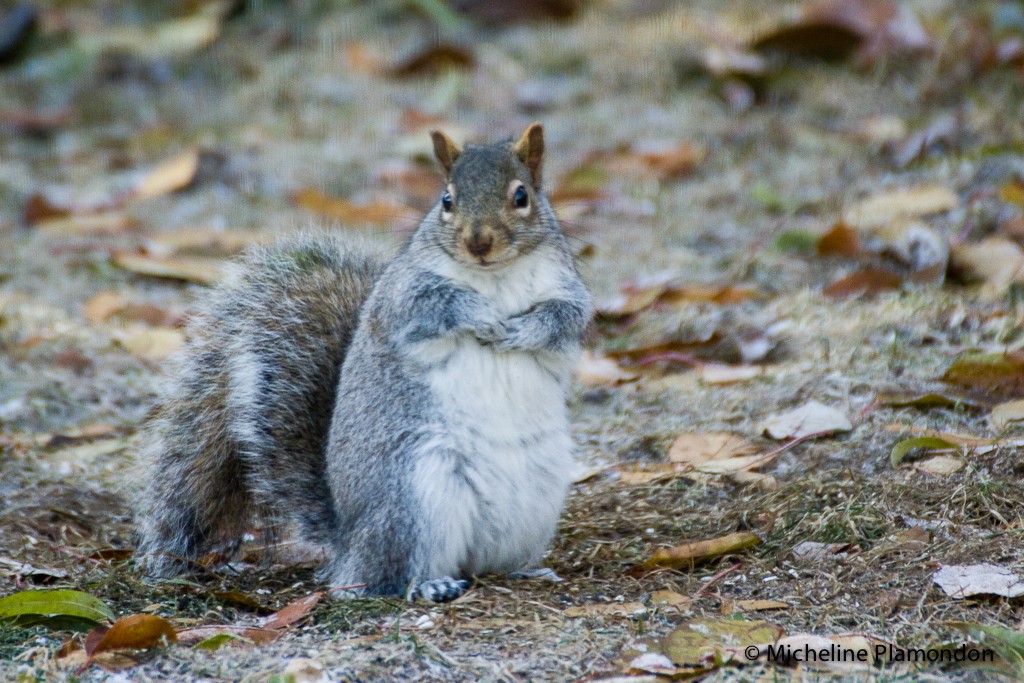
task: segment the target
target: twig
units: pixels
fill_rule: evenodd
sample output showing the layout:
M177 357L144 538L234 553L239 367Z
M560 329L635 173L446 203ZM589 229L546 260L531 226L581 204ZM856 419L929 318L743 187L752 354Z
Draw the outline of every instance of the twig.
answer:
M740 564L734 564L720 571L713 576L699 589L690 597L695 600L706 592L708 588L723 577L739 568Z

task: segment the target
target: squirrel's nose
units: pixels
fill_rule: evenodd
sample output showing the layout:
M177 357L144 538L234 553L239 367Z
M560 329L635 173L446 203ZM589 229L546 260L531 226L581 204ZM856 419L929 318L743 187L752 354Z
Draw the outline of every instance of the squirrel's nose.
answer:
M493 240L491 236L475 235L466 240L466 249L474 256L480 258L484 257L491 251L493 244Z

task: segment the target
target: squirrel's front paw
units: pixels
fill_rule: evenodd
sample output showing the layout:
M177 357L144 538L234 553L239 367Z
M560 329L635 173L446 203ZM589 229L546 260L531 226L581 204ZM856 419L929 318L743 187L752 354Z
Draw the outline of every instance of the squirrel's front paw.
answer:
M469 581L455 579L450 577L425 581L418 584L412 595L413 598L422 598L434 602L442 603L451 601L463 595L468 589L470 585Z
M501 342L507 338L508 334L508 330L506 324L499 320L495 320L478 325L474 330L473 335L480 343L487 345L496 344Z

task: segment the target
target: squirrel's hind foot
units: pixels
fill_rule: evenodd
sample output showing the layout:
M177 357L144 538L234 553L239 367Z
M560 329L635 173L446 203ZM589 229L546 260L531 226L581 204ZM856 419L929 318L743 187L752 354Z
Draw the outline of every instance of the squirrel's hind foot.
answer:
M439 603L449 602L463 595L470 588L470 582L449 577L420 582L410 594L410 599L420 598Z

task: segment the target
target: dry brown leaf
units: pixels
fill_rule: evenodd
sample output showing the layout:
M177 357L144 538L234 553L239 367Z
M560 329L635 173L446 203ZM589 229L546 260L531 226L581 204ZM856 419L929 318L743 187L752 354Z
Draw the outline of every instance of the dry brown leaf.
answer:
M379 201L368 204L355 204L345 199L328 195L312 188L306 188L295 193L292 198L296 205L332 219L351 224L397 225L418 220L419 214L409 207L396 203Z
M661 548L655 551L649 559L642 564L643 569L664 568L680 568L728 554L740 552L761 544L761 539L753 533L747 532L737 532L719 538L683 544L672 548Z
M198 150L189 150L159 164L144 176L130 193L130 198L142 200L171 193L183 189L192 183L198 170L200 154Z
M75 34L75 43L77 48L89 54L104 52L129 53L147 59L157 59L188 54L208 46L219 37L224 13L231 3L210 3L208 8L191 16L159 22L148 26L122 25L95 32L80 32Z
M267 618L262 625L263 628L275 630L287 628L296 622L307 617L322 597L324 593L316 592L304 597L294 600Z
M233 255L252 245L260 245L272 242L275 238L273 232L261 230L221 230L209 228L189 228L163 234L149 238L146 242L146 251L153 256L166 256L181 254L221 257Z
M922 473L940 476L947 476L961 470L965 465L963 459L951 456L941 455L937 455L930 458L912 463L910 466L914 469Z
M511 3L500 0L453 0L452 5L455 10L465 14L480 22L493 25L502 25L520 21L568 20L576 16L580 11L582 4L581 0L521 0Z
M820 237L816 245L816 251L819 256L837 256L850 257L858 255L861 251L859 232L840 221L835 224L830 230Z
M668 452L668 457L671 462L682 464L690 467L717 460L726 460L743 456L755 455L758 449L746 439L734 434L723 432L707 432L705 433L684 433L679 435L670 446Z
M1024 581L1011 569L987 563L969 565L943 565L932 577L934 582L949 596L960 599L977 595L996 595L1008 598L1016 598L1024 595Z
M843 217L845 223L856 228L863 229L883 226L894 221L921 217L944 212L957 207L959 202L956 194L945 186L934 184L883 192L863 199L846 210Z
M118 234L134 229L139 225L138 221L132 217L119 210L105 210L97 212L76 213L40 220L35 226L37 230L47 234L65 236L94 236Z
M127 321L140 322L152 326L174 327L180 324L183 317L181 313L172 311L150 304L144 304L128 301L120 293L108 290L98 293L89 299L83 306L83 316L89 323L98 324L108 321L115 316Z
M615 602L607 603L568 607L563 611L563 615L570 618L606 616L631 617L646 613L646 606L641 602L626 602L622 603Z
M992 398L1013 399L1024 396L1024 349L1003 353L968 353L956 359L941 377L943 382L978 392Z
M225 262L219 259L196 257L164 258L129 252L115 252L112 257L113 264L139 275L154 277L189 281L207 285L213 284L222 276Z
M22 210L22 216L24 221L27 226L31 227L42 221L68 217L72 213L69 208L54 204L43 194L39 192L34 192L26 201Z
M651 593L650 600L650 605L659 609L674 608L681 611L689 608L692 603L692 598L670 590L659 590Z
M633 486L640 486L660 481L665 481L680 475L681 469L675 465L660 463L640 467L626 466L621 467L618 472L621 483Z
M112 338L133 355L149 360L157 361L165 359L182 347L185 340L184 333L179 329L136 326L131 326L113 331Z
M423 46L394 65L389 70L390 75L400 77L436 76L445 71L452 69L471 69L475 67L476 60L470 48L450 43L432 42Z
M1004 237L994 236L977 243L964 243L954 246L951 251L951 262L953 269L967 279L984 283L983 293L991 297L1002 296L1011 285L1017 283L1024 283L1024 249L1015 242Z
M625 371L615 360L593 351L584 351L581 356L576 368L577 379L581 385L590 387L614 385L635 380L638 375Z
M111 627L99 627L90 632L86 639L85 651L90 656L103 652L128 649L135 650L148 649L162 642L173 643L177 642L177 636L174 629L168 621L160 616L147 614L135 614L118 619Z
M786 412L770 416L764 420L759 429L775 439L799 438L821 432L851 431L853 427L847 416L837 409L824 405L817 401L812 400L799 407Z
M1013 424L1024 421L1024 399L1018 399L996 405L989 416L988 420L993 429L997 431L1001 431Z
M876 294L881 292L899 289L902 285L904 277L888 269L873 267L868 267L836 280L822 290L824 295L835 298Z

